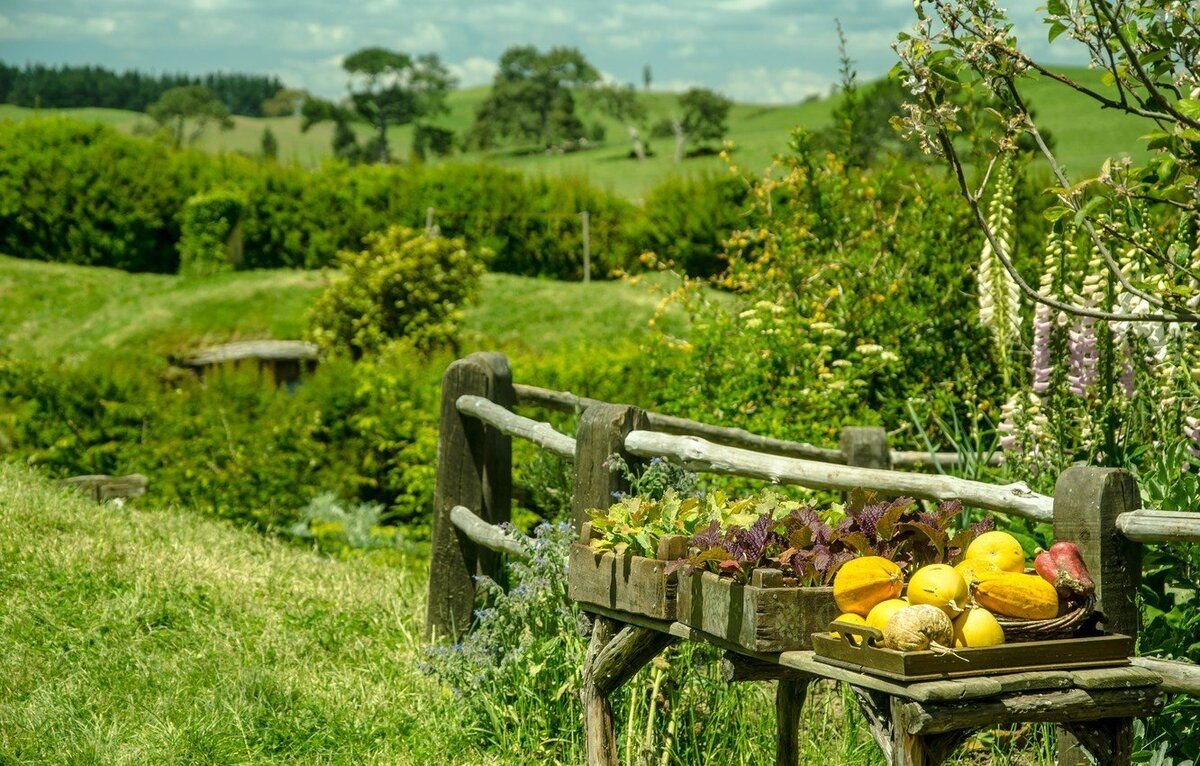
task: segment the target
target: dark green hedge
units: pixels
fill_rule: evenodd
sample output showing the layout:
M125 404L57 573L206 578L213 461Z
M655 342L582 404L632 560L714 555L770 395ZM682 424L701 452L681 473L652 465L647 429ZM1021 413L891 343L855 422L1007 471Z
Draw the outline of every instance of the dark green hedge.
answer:
M244 248L242 268L321 267L331 264L337 250L358 248L366 234L393 225L424 226L427 207L434 207L441 232L493 250L495 271L571 279L582 276L581 210L589 210L594 274L628 265L643 247L675 239L669 230L652 237L631 237L631 223L643 214L631 204L582 180L539 178L484 164L351 166L333 161L314 171L235 155L216 156L193 151L173 152L153 141L122 135L110 127L59 118L0 123L0 251L32 259L114 267L134 271L176 272L182 212L188 198L215 190L239 193L247 202L241 220ZM682 230L678 237L693 244L696 234ZM677 213L663 216L665 223L687 218ZM676 195L671 204L689 204ZM714 236L709 251L720 247Z

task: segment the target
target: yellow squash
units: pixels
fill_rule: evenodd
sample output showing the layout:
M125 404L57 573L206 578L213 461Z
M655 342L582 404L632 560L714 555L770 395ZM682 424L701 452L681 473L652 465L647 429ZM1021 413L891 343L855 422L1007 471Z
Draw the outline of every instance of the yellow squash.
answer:
M1040 576L1017 573L1006 573L998 576L982 580L975 585L974 598L980 605L994 613L1010 617L1029 619L1049 619L1057 616L1059 607L1057 594L1053 586Z
M903 576L900 566L878 555L851 559L838 570L833 583L833 594L839 609L843 612L850 612L866 617L874 606L885 600L899 597L903 587Z

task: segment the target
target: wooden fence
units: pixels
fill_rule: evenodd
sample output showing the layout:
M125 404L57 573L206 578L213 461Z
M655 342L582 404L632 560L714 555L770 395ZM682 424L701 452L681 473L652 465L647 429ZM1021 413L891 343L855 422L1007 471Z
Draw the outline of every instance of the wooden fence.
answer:
M618 453L632 466L658 456L694 471L745 477L817 489L848 491L857 488L934 500L958 498L967 506L1053 524L1055 538L1076 541L1097 584L1097 608L1105 614L1107 629L1136 637L1140 626L1136 596L1143 543L1200 542L1200 513L1142 509L1136 481L1123 470L1091 467L1071 467L1059 477L1052 497L1036 493L1022 483L998 485L940 474L904 472L895 468L954 467L959 454L891 451L881 428L846 428L837 450L787 441L555 391L514 383L507 359L499 353L477 353L451 363L444 374L427 613L427 635L432 638L452 636L468 630L475 601L476 576L503 582L502 555L523 556L521 543L498 526L509 520L512 494L512 437L522 438L575 465L572 512L577 530L591 508L608 506L614 493L629 489L608 458ZM1200 696L1200 665L1138 656L1133 663L1161 674L1165 691ZM513 412L517 406L580 413L575 437L556 431L551 425ZM601 754L593 754L593 728L589 728L589 762L608 763ZM1082 763L1079 755L1060 756L1060 763ZM603 729L602 708L596 722Z

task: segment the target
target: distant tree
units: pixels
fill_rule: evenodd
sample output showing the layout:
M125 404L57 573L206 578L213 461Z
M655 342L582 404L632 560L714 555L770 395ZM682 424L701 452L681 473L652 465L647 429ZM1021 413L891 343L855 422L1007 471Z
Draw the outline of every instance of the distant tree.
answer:
M364 160L366 151L360 144L357 136L350 125L355 116L350 108L318 97L308 96L301 105L301 131L306 132L315 124L329 122L334 123L334 132L332 140L332 149L334 156L354 163Z
M709 89L701 88L691 88L678 98L678 112L654 125L653 134L660 137L673 136L675 141L674 162L682 162L689 142L721 141L728 132L727 119L732 103L729 99Z
M261 135L260 143L261 147L261 153L264 158L273 160L277 159L279 146L278 141L274 133L270 127L265 127Z
M611 85L601 85L592 90L593 97L601 111L624 124L628 132L634 154L640 162L646 160L646 150L640 135L640 130L647 116L644 104L639 100L634 86L630 84L625 86Z
M357 116L372 124L376 130L372 153L379 163L389 160L387 132L389 125L401 125L446 112L445 97L456 81L434 53L413 57L406 53L371 46L355 52L343 60L343 68L350 76L350 101Z
M261 103L261 114L266 117L283 117L297 114L308 95L305 90L286 88L281 88L273 95Z
M169 89L154 103L147 108L147 112L157 124L170 130L174 147L183 146L185 135L189 143L195 140L203 131L209 122L216 122L221 129L226 130L234 126L228 107L215 96L212 91L202 85L188 85ZM194 125L190 133L186 133L186 127L189 122Z
M279 79L273 76L232 73L213 73L201 76L165 73L152 75L130 70L118 73L98 66L49 66L42 64L27 64L22 67L0 64L0 100L23 106L64 107L100 107L144 111L168 90L185 85L204 85L235 114L261 116L262 101L283 87Z
M431 153L440 157L448 156L454 149L454 134L452 130L443 127L418 123L414 128L413 143L413 153L418 159L425 160Z
M534 46L516 46L508 49L501 57L491 93L478 109L472 133L479 145L491 145L496 135L536 143L548 148L575 142L586 136L586 128L575 112L574 89L592 84L599 80L599 74L576 48L555 47L542 54Z
M652 72L650 64L645 64L643 68L642 77L644 90L649 91L652 83Z

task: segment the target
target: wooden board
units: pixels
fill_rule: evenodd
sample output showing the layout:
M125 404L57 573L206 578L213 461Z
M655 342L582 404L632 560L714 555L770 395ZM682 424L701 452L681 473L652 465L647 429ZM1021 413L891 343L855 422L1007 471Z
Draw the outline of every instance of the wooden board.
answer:
M752 652L771 653L811 648L811 634L826 627L839 614L830 587L782 586L778 570L758 570L752 576L752 582L743 584L710 572L696 572L680 577L677 619L688 626L729 641Z
M675 619L676 611L677 573L665 574L666 561L635 556L617 556L608 552L599 552L586 545L576 543L570 547L568 577L568 595L574 601L665 620Z
M1015 673L1126 666L1133 651L1133 639L1121 634L1043 641L1019 642L990 647L956 649L951 653L929 651L901 652L873 645L874 638L862 636L858 645L852 644L844 634L823 632L813 635L812 640L816 660L836 666L893 680L909 682Z
M616 554L596 550L584 542L573 544L569 551L568 596L579 603L662 620L675 620L678 577L677 573L665 573L667 562L684 556L687 542L680 536L668 536L659 540L656 558ZM584 522L581 531L581 541L589 541L597 536L592 530L590 522Z

